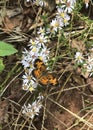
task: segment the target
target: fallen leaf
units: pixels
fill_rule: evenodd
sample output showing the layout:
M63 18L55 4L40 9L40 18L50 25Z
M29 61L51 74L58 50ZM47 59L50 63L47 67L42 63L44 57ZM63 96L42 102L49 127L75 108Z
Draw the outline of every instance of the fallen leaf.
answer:
M5 101L1 101L0 104L0 123L5 122L7 115L6 117L8 108L9 103L8 105L8 100L3 100Z
M6 16L3 21L3 27L2 27L5 33L6 32L7 33L8 31L8 33L13 31L13 29L19 25L20 25L20 21L17 17L11 18L10 18L7 16Z
M71 46L73 48L75 48L79 51L84 52L86 50L85 45L83 41L73 40L72 39Z
M7 16L4 18L3 25L4 23L4 28L6 32L11 32L15 26L14 25L8 17Z
M93 93L93 78L89 78L88 77L87 82L89 85L88 86L89 90Z

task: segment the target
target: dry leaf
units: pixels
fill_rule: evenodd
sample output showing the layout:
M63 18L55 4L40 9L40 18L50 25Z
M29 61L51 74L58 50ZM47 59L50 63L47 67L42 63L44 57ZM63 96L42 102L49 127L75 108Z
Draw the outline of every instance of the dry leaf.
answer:
M72 48L76 48L78 51L83 52L86 50L85 45L83 41L72 40L71 45Z
M3 25L4 23L4 28L6 32L11 32L15 26L14 25L8 17L7 16L4 18Z
M20 23L20 22L18 18L17 17L13 18L8 18L10 17L6 16L3 21L3 28L5 32L12 32L15 27L21 24Z
M89 85L88 86L89 90L93 93L93 78L89 78L88 77L87 82Z
M0 104L0 123L5 121L7 116L6 117L7 114L8 104L9 106L8 101L9 100L3 100L5 101L1 101Z

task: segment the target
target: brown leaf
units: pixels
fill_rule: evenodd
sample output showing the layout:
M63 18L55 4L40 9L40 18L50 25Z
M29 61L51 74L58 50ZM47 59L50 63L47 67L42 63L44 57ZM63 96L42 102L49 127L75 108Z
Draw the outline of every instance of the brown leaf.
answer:
M12 19L7 16L6 16L3 21L3 28L5 32L12 32L14 28L20 24L19 19L17 17L13 18Z
M4 18L3 25L4 23L4 28L6 32L11 32L15 26L14 25L8 17L7 16Z
M88 77L87 82L89 85L88 86L89 90L93 93L93 78L89 78Z
M81 68L79 67L75 70L76 74L82 75L86 80L88 78L89 74L89 72L85 71L87 72L83 72Z
M8 100L3 100L5 101L1 101L0 104L0 124L2 121L3 123L6 117L8 106Z
M83 41L72 40L71 45L72 48L75 48L79 51L84 52L86 50L85 45Z

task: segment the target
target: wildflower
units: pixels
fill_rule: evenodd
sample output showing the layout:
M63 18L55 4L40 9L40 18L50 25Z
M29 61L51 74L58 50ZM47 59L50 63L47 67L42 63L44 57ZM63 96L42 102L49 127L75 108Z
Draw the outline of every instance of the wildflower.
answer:
M25 68L29 67L31 62L31 56L28 50L24 49L23 53L22 60L21 62L24 67Z
M89 6L89 1L91 0L84 0L84 2L87 9Z
M21 63L23 64L24 68L26 68L30 67L32 62L33 62L34 59L38 58L38 54L40 50L41 46L39 45L37 46L30 46L30 50L28 52L25 48L25 51L23 51L23 55Z
M43 45L48 42L48 37L43 35L38 36L40 37L36 37L36 39L37 43Z
M50 52L45 45L44 48L43 47L41 51L38 55L38 57L42 60L44 61L42 62L47 62L49 58L49 54Z
M65 12L71 13L73 11L76 1L77 0L67 0L65 10Z
M89 73L90 78L93 74L93 65L88 65L87 68L87 72L89 72Z
M39 115L39 112L42 107L42 105L41 101L42 97L40 97L40 94L38 98L37 96L37 100L35 100L32 104L28 104L26 107L25 103L23 107L22 105L22 113L26 116L32 119L36 116L34 115Z
M71 2L71 4L75 4L76 2L76 0L60 0L60 2L62 5L68 3L66 2Z
M29 48L32 49L35 47L39 49L41 48L41 44L39 44L37 40L33 40L31 38L29 42L31 43L27 46L31 47Z
M33 76L32 75L32 71L34 67L26 69L25 68L25 73L22 77L23 81L22 89L27 91L28 90L32 92L33 91L34 91L38 84L39 83L35 82L35 80Z
M55 17L60 18L64 18L65 16L64 8L63 10L61 7L57 7L57 14L56 12L57 16Z
M31 75L25 72L26 73L22 76L24 84L28 84L31 79Z
M36 83L34 79L33 81L34 77L33 76L33 79L27 81L25 80L27 79L23 79L23 83L22 88L23 90L32 92L37 88L38 84L37 81Z
M37 30L37 34L44 35L45 35L45 28L40 27L38 31Z
M50 24L50 28L51 26L52 31L54 31L54 33L58 31L60 29L61 30L63 26L63 23L56 18L55 19L54 18Z
M33 62L37 57L38 59L38 55L41 47L33 47L29 52L29 53L31 57L31 62L33 66Z
M83 63L83 57L81 52L76 52L75 57L75 61L76 59L77 63Z
M70 20L70 16L64 11L65 10L59 7L57 9L57 13L56 17L59 22L61 26L62 26L64 25L65 26L66 26L70 23L68 21ZM61 24L61 23L64 24L62 25Z

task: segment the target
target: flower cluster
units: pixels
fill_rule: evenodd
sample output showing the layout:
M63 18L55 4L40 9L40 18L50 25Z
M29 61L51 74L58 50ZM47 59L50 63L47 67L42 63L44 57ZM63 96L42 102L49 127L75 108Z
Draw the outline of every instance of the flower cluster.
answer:
M82 66L82 67L85 71L83 72L87 74L87 76L91 77L93 74L93 47L92 49L91 47L90 52L87 57L86 59L85 56L80 52L76 52L75 56L75 60L77 64Z
M33 77L32 72L34 68L34 61L39 58L40 59L46 64L47 63L49 59L49 55L50 51L47 47L46 45L49 41L53 34L57 34L59 30L60 30L64 27L68 25L69 25L70 17L69 13L70 14L74 8L74 6L76 2L76 0L60 0L60 4L56 6L57 10L55 18L50 22L50 26L48 28L40 27L37 31L37 37L35 39L31 39L29 42L30 44L28 46L29 50L28 50L25 48L23 52L22 60L21 62L24 67L25 73L22 78L23 78L23 90L29 91L31 92L35 91L38 85L38 84L35 78ZM22 112L24 114L32 119L33 119L35 115L38 115L40 109L42 106L40 98L31 104L25 105L21 108L23 109ZM44 4L44 1L42 0L38 0L38 4L41 6L45 5ZM36 2L37 5L37 1L32 1L35 2ZM38 97L36 98L38 99Z
M64 27L68 25L69 25L70 15L68 14L71 14L73 9L74 9L74 8L76 1L77 0L71 0L63 1L65 0L60 0L61 5L60 3L60 5L56 7L57 9L56 17L52 20L50 24L51 32L55 34L57 32L63 28Z
M33 119L35 115L39 115L39 112L42 107L42 102L43 96L39 96L38 95L37 100L35 100L32 104L28 104L26 107L25 103L23 107L22 105L22 114L26 115L25 116L30 118Z
M37 31L38 38L37 36L33 41L32 39L28 42L30 42L29 46L29 50L25 49L24 50L23 52L22 63L25 69L25 74L23 76L23 89L26 90L30 90L31 92L36 89L38 84L37 83L32 75L32 71L34 68L34 64L33 66L35 59L40 58L44 63L48 63L47 62L49 58L49 51L50 53L49 49L47 49L46 43L48 43L51 36L48 35L51 35L51 31L53 33L58 32L59 29L60 31L63 27L68 25L69 24L70 16L69 17L68 13L71 13L76 1L74 0L70 0L70 1L68 0L65 2L61 0L60 3L61 3L60 6L55 7L57 8L57 11L56 16L50 23L50 28L45 29L44 27L40 27ZM41 2L45 2L43 1L41 0Z
M34 68L34 63L35 59L39 58L39 59L43 60L44 63L48 63L47 62L49 58L49 52L50 52L48 48L47 48L45 44L49 41L48 37L43 33L42 32L41 30L43 30L41 27L38 32L39 36L34 40L31 39L29 42L30 42L29 46L29 50L25 49L24 48L23 54L22 61L21 61L23 65L25 70L25 74L23 76L23 90L28 90L32 91L36 89L34 88L36 88L38 84L37 83L32 75L32 71Z

